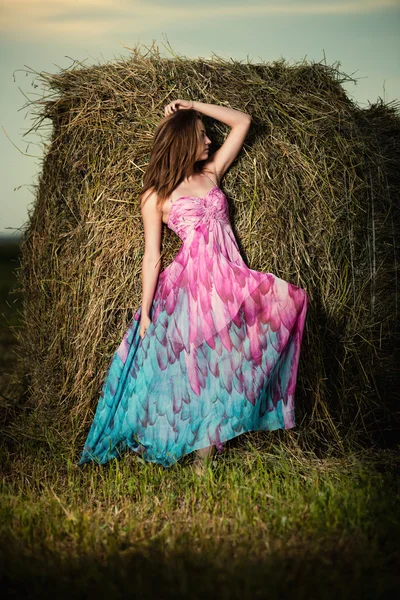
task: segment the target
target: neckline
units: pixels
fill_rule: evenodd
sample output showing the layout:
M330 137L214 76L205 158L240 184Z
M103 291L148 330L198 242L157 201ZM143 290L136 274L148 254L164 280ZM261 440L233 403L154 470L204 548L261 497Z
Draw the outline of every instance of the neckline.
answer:
M220 189L218 185L214 185L203 197L191 196L182 196L175 199L171 204L169 213L168 218L166 225L169 227L169 226L171 215L172 208L178 200L186 198L203 200L215 189Z

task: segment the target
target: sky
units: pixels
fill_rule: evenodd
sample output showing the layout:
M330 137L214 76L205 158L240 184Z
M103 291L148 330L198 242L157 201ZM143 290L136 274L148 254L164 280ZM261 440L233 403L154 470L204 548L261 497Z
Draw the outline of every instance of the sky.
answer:
M303 61L315 61L337 66L342 71L358 81L342 84L348 96L362 108L374 103L380 98L387 103L400 99L400 0L320 0L307 2L302 0L217 0L157 0L0 0L0 31L1 113L0 152L1 160L0 235L19 237L35 201L35 188L41 171L47 140L43 134L28 133L35 121L28 104L41 96L41 87L35 87L35 72L56 73L71 66L74 61L84 62L84 67L114 62L130 56L129 49L139 44L148 47L154 42L162 56L171 57L168 46L176 53L191 58L210 58L214 55L252 63L273 61L283 58L291 65Z

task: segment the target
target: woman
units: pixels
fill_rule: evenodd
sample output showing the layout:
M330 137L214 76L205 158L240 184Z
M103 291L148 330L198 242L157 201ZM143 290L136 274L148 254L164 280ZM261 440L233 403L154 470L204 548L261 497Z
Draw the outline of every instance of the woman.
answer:
M304 290L273 275L249 269L243 261L229 221L227 198L219 186L225 173L239 153L251 125L251 116L238 110L199 102L178 99L166 105L164 118L157 127L140 197L145 240L145 248L142 269L142 301L110 363L94 419L78 465L92 460L103 464L130 449L142 455L143 459L169 467L190 452L196 451L198 462L211 457L216 448L221 452L226 441L245 432L294 427L294 398L300 350L309 298ZM160 242L163 222L182 239L181 247L172 263L160 272ZM209 140L200 113L224 122L232 128L222 146L209 158Z

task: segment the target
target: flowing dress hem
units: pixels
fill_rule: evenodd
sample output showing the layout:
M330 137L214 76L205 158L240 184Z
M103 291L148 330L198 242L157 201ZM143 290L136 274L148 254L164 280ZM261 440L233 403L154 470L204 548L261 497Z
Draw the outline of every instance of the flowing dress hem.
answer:
M220 440L220 448L215 444L210 443L205 445L203 441L193 445L189 451L182 454L174 459L171 454L171 462L160 460L156 458L146 458L146 446L144 444L138 437L137 440L141 444L135 447L129 442L126 439L124 442L125 446L121 452L114 446L114 450L119 454L111 456L104 461L100 461L94 457L90 458L89 456L81 457L80 461L76 464L80 466L85 463L94 462L103 465L114 459L122 458L123 454L127 448L140 456L144 461L162 465L167 469L177 463L179 460L197 450L203 449L211 445L215 445L219 453L223 453L223 447L228 441L246 433L268 431L274 431L278 429L292 429L296 426L294 418L294 409L286 413L292 417L290 421L294 424L283 426L281 420L276 419L265 428L243 428L240 432L236 432L232 435ZM140 455L140 445L145 449Z

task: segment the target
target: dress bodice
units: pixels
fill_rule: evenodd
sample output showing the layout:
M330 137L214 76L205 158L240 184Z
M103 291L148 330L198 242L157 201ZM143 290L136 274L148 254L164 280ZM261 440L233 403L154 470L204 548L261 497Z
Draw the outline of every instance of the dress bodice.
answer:
M229 224L228 205L226 196L218 186L214 186L204 197L184 196L177 198L171 205L167 226L172 230L184 241L187 239L190 233L202 225L210 231L214 230L216 223L225 223Z

